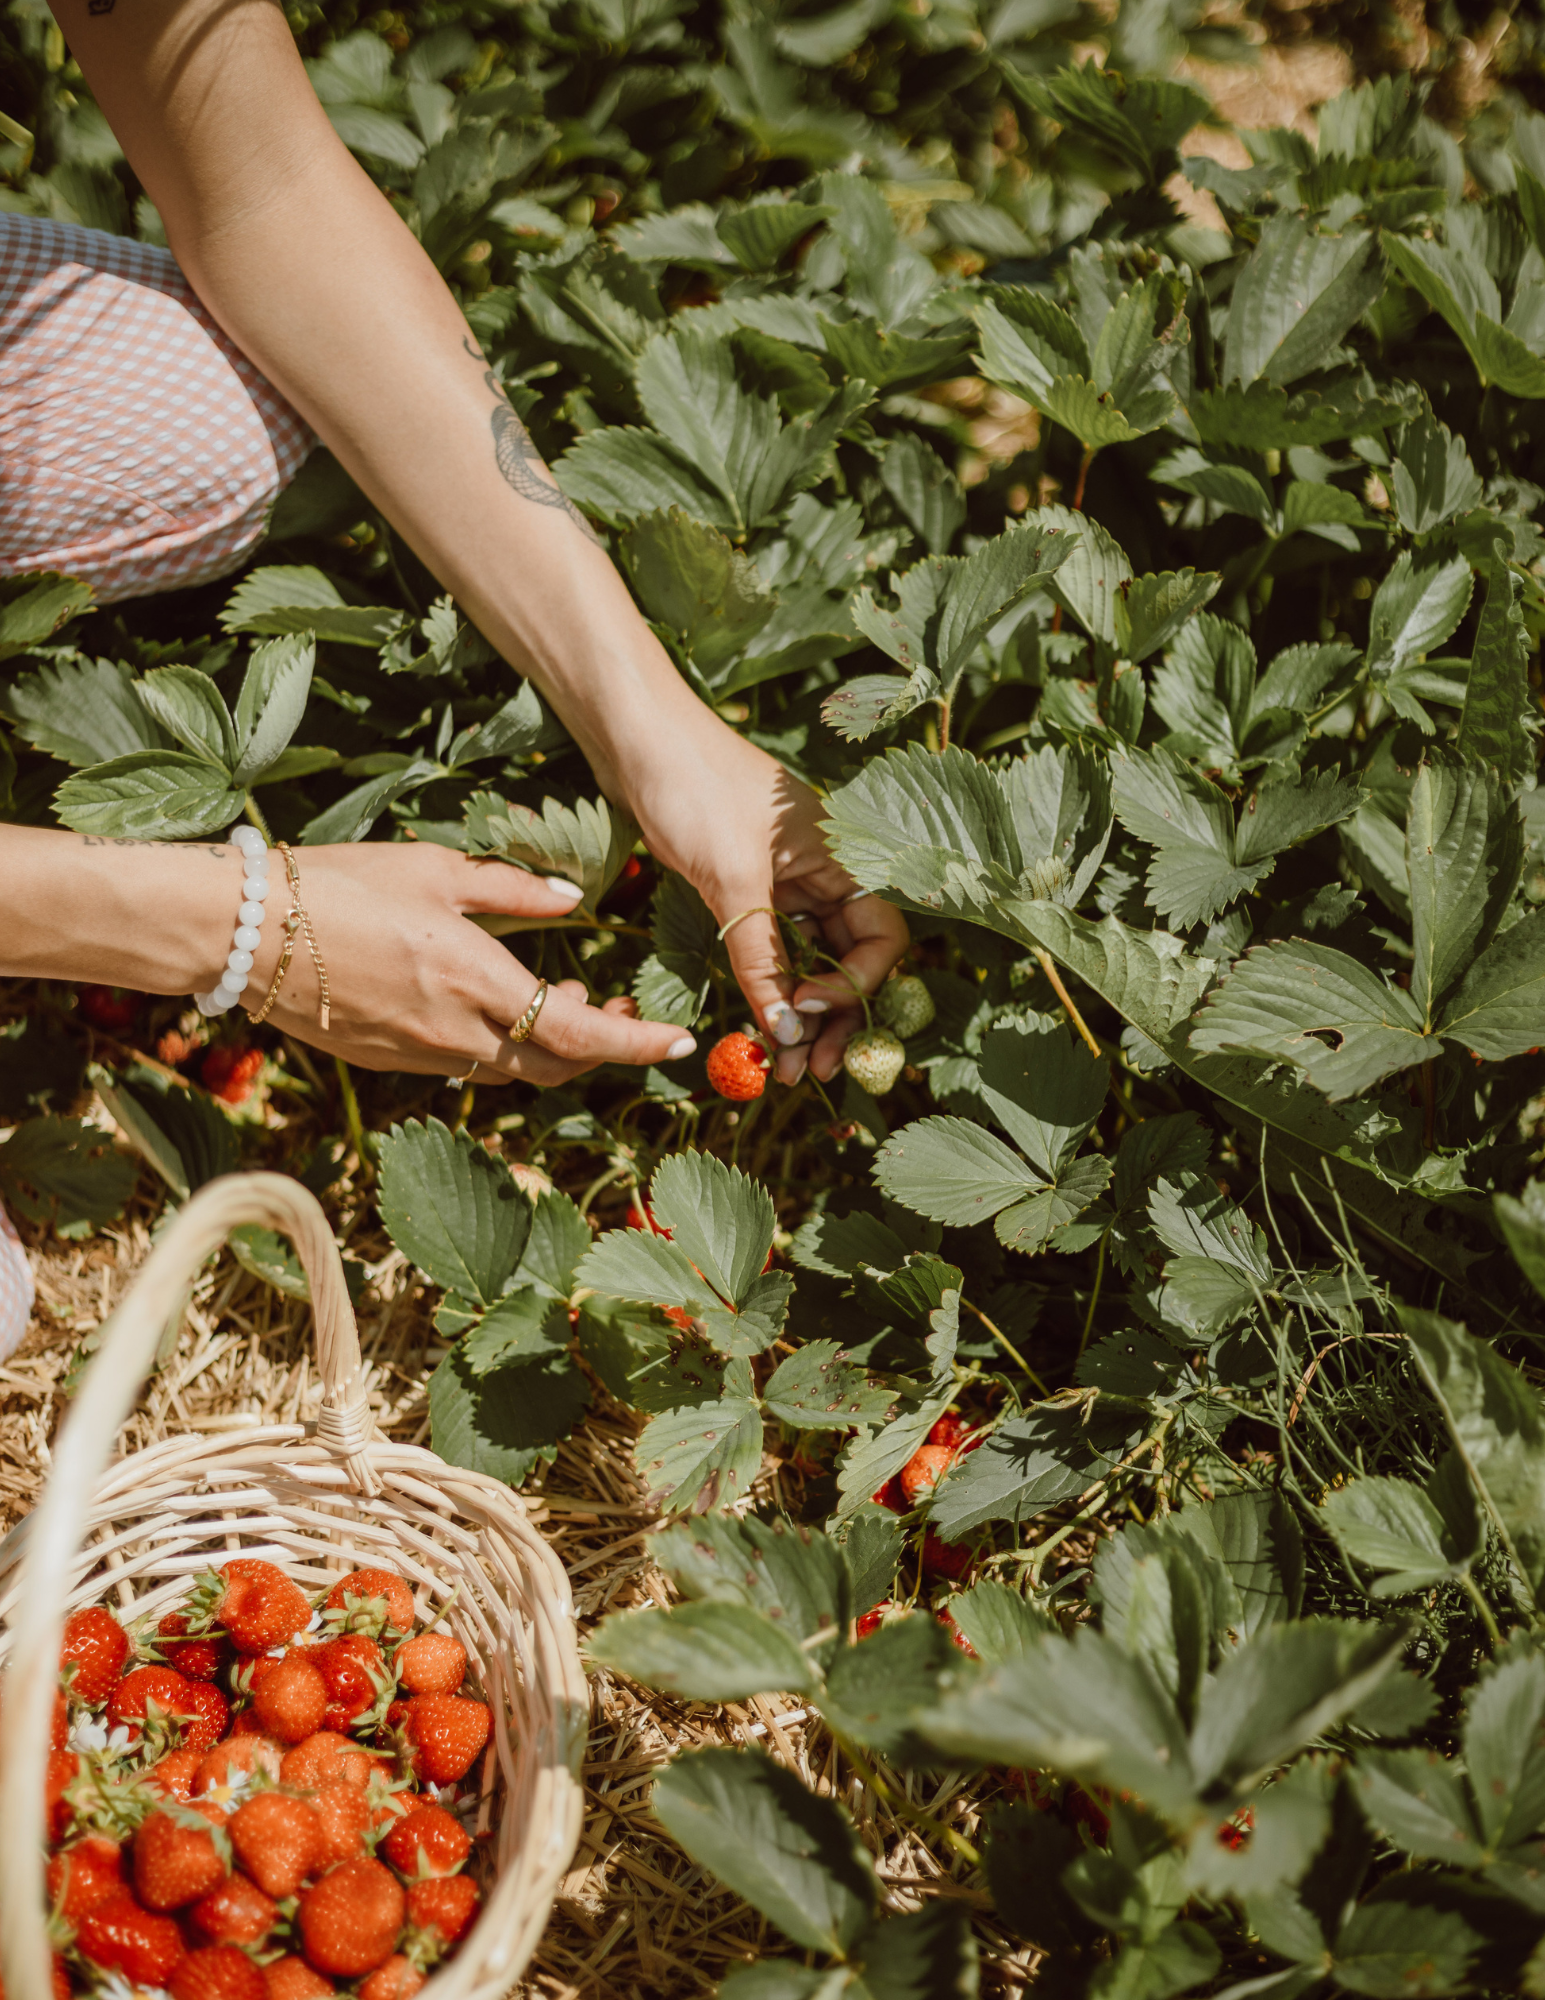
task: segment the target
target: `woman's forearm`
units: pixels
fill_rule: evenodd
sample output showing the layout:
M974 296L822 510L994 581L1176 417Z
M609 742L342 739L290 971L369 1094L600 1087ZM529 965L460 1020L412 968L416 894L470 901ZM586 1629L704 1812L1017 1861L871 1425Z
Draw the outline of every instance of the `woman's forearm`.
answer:
M222 843L172 844L0 825L0 975L113 985L160 994L188 993L214 985L228 952L244 871L238 848Z
M617 763L628 746L708 719L637 612L614 566L567 507L471 339L461 311L421 246L335 136L310 87L282 14L265 0L141 0L141 11L88 16L84 0L61 0L58 10L75 53L163 218L177 260L224 329L302 414L493 643L532 678L564 719L609 791L627 794Z

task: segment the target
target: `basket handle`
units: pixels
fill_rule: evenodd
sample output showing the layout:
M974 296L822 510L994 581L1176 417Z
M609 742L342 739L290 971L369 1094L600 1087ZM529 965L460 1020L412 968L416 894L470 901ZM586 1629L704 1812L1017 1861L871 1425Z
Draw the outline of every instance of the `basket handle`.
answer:
M317 1198L295 1180L271 1172L223 1176L200 1189L173 1219L101 1333L99 1348L57 1443L44 1495L25 1524L25 1561L10 1620L10 1642L0 1715L0 1967L8 2000L51 2000L50 1959L43 1921L44 1786L63 1617L62 1596L85 1534L92 1493L151 1365L168 1320L182 1309L188 1286L234 1227L255 1223L290 1237L310 1283L323 1395L317 1438L343 1460L355 1489L372 1496L382 1489L368 1455L371 1424L356 1323L335 1241Z

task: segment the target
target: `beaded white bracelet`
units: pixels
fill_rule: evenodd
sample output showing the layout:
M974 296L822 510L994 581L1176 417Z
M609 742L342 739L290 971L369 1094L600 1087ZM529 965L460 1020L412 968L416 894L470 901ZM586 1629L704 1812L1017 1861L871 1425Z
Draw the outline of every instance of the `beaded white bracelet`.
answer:
M259 831L250 825L237 825L228 837L243 855L246 872L232 947L219 982L209 993L194 995L198 1011L205 1016L219 1015L233 1006L249 983L255 955L260 943L265 901L270 891L266 869L267 845Z

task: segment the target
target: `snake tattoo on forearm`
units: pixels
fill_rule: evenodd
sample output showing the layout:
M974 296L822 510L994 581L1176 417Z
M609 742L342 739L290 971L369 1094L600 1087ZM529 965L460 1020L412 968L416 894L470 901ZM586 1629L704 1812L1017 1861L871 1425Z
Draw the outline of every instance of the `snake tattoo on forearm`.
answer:
M484 382L497 401L489 416L497 467L502 477L517 495L536 504L564 511L592 541L598 540L589 523L549 476L543 477L546 467L528 431L510 404L504 388L480 351L469 341L463 341L468 354L485 365Z

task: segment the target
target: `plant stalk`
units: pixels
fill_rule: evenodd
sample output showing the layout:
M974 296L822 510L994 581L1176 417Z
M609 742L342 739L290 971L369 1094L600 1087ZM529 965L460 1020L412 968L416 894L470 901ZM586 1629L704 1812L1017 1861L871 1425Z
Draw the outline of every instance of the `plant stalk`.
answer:
M1104 1051L1088 1027L1072 999L1050 954L1043 947L1036 947L1034 954L1040 967L1064 1008L1071 1022L1091 1052L1098 1058L1103 1058Z

